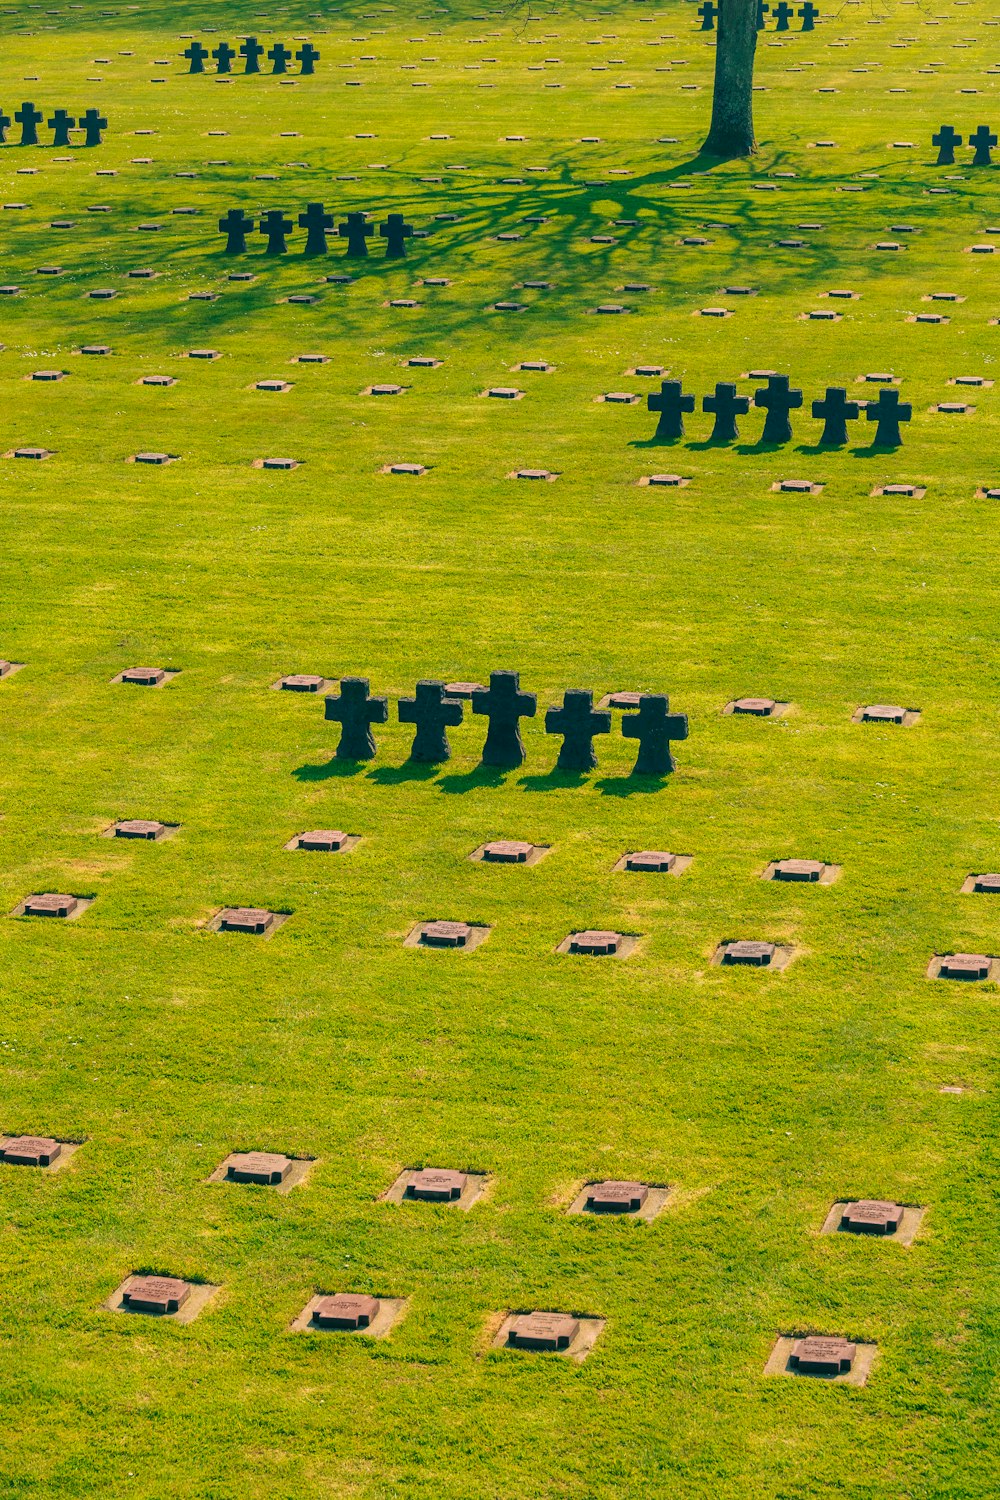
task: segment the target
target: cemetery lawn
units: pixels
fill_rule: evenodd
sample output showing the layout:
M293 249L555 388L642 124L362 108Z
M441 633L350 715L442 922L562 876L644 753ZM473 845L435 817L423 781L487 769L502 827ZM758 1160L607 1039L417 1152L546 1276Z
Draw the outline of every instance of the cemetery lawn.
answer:
M95 898L78 921L0 920L2 1131L85 1143L58 1173L0 1165L2 1494L142 1500L464 1500L992 1497L998 1488L997 986L928 980L934 953L1000 954L1000 902L959 892L967 874L998 869L996 505L976 492L1000 484L1000 391L948 383L1000 370L996 169L935 168L931 131L997 121L1000 36L993 5L845 7L812 35L760 38L757 159L720 166L697 156L710 111L712 46L683 2L521 12L348 5L317 23L305 7L148 3L3 14L2 107L100 107L111 123L101 148L2 150L3 282L0 375L5 449L46 447L45 462L0 458L0 656L26 665L2 681L1 910L46 890ZM394 703L421 677L477 680L508 666L539 699L519 772L479 767L486 722L467 713L445 767L413 767ZM543 711L571 687L665 693L691 723L672 778L637 782L618 713L591 776L559 774ZM230 207L297 213L321 198L334 213L401 210L418 230L402 262L302 258L298 228L285 258L225 257L215 223ZM759 368L787 372L806 397L788 447L760 447L757 410L732 448L711 447L700 397ZM874 451L864 422L843 451L820 450L809 406L831 384L865 400L867 372L893 373L914 413L898 453ZM391 706L371 764L332 763L338 732L316 697L269 690L296 672L366 677ZM311 36L323 56L312 79L186 77L180 35L235 42L255 27L264 42ZM762 1375L776 1337L815 1331L879 1345L866 1387ZM607 1320L585 1363L489 1347L506 1311L538 1308ZM221 1289L187 1327L103 1310L114 1287L140 1270L206 1281ZM387 1340L288 1330L317 1291L409 1299ZM927 1209L914 1245L819 1232L833 1202L882 1197ZM379 1201L401 1170L428 1165L490 1175L472 1211ZM607 1177L671 1186L654 1223L565 1214L583 1184ZM291 1194L205 1180L241 1148L316 1158ZM658 364L699 398L682 442L654 445L640 363ZM471 954L405 948L413 924L438 917L489 924L490 937ZM718 943L742 937L794 946L781 974L713 966ZM584 926L642 935L626 960L572 958L554 949ZM267 940L207 930L228 905L264 906L289 917ZM762 881L768 862L792 856L841 865L831 887ZM474 848L499 837L552 846L531 869L469 862ZM694 856L682 876L611 873L622 853L648 848ZM319 827L362 836L343 856L286 852L293 835ZM176 837L150 845L101 837L121 817L178 823ZM872 702L920 710L907 728L851 722ZM110 684L139 664L181 669L159 690ZM744 694L788 702L775 720L723 715ZM146 449L178 456L163 468L125 463ZM555 471L553 484L506 478L520 466ZM690 480L681 489L638 485L664 471ZM380 472L400 460L427 466L420 478ZM778 493L783 479L810 479L820 493ZM252 466L275 455L301 461L290 473ZM923 496L873 496L899 482Z

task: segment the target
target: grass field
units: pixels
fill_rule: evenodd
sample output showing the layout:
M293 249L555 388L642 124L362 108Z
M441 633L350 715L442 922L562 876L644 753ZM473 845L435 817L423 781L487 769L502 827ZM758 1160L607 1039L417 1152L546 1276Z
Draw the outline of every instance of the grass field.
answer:
M966 1499L998 1492L997 987L928 980L934 952L1000 953L999 914L989 897L959 893L967 874L998 869L996 503L976 493L1000 483L1000 391L948 383L997 373L997 256L967 254L1000 220L996 170L933 166L932 130L999 124L1000 35L990 3L844 5L812 35L761 37L756 160L720 166L697 155L710 112L712 49L688 3L475 12L434 5L256 12L234 3L5 10L0 104L102 109L110 126L100 149L4 148L2 281L22 289L0 299L2 446L52 449L44 463L0 458L0 655L25 666L1 682L0 875L6 912L41 890L95 897L78 922L0 921L2 1130L84 1142L59 1173L0 1165L0 1495L198 1500L550 1500ZM467 714L446 767L413 767L394 705L421 677L477 679L508 666L539 699L520 772L479 767L485 721ZM569 687L664 692L691 723L672 778L637 780L617 713L593 776L558 774L543 711ZM402 262L303 259L298 228L286 257L225 257L215 223L230 207L297 213L319 198L334 212L400 210L421 230ZM713 446L700 409L680 444L654 445L638 363L657 362L699 397L759 366L787 372L806 395L788 448L759 445L763 412L750 412L732 449ZM871 371L894 372L914 413L898 452L875 451L863 422L844 451L820 450L810 401ZM392 709L371 764L332 763L338 732L316 699L268 689L292 672L366 676ZM323 54L314 78L186 77L180 35L235 42L251 30L268 43L309 35ZM879 1345L865 1388L762 1374L776 1337L814 1331ZM503 1313L537 1306L607 1320L586 1363L490 1348ZM409 1299L387 1340L288 1330L310 1296L343 1290ZM189 1326L103 1310L122 1278L146 1270L221 1287ZM833 1201L883 1197L927 1209L913 1246L819 1232ZM379 1201L402 1169L426 1164L490 1174L471 1211ZM654 1223L566 1215L583 1183L608 1176L672 1186ZM205 1180L240 1148L316 1157L308 1180L288 1195ZM470 955L404 948L412 924L434 917L490 924L489 940ZM740 936L793 944L796 960L781 974L714 967L716 945ZM591 926L642 934L627 960L585 960L553 951L571 929ZM247 904L291 914L268 941L207 930L220 907ZM494 868L466 858L483 841L506 836L552 846L535 868ZM760 880L768 861L794 855L842 866L830 888ZM680 878L612 873L621 854L646 847L694 855ZM321 826L363 836L344 856L286 852L294 834ZM179 823L155 848L100 837L120 817ZM746 693L788 701L787 714L764 722L721 713ZM860 704L918 707L912 728L852 723ZM181 668L162 690L111 685L124 667ZM163 469L125 463L147 448L179 455ZM506 478L522 465L558 472L551 485ZM637 484L666 469L690 479L680 490ZM419 479L381 473L397 460L427 465ZM302 460L291 473L253 467L268 455ZM817 495L774 491L790 477L824 486ZM361 395L374 381L406 385L396 398ZM930 408L959 398L977 409L950 418ZM495 384L522 388L518 402L482 397ZM905 481L923 498L872 495ZM511 372L544 357L552 373Z

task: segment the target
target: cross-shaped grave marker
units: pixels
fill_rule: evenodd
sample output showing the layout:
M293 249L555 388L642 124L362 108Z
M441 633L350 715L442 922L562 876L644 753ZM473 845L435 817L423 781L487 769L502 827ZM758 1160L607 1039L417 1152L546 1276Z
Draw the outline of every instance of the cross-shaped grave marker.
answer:
M218 74L229 74L232 70L232 63L237 54L235 50L228 43L223 41L213 50L212 55L216 62Z
M340 696L328 696L325 700L325 720L342 723L342 733L334 757L343 760L364 760L373 758L376 754L375 742L370 727L372 723L386 724L388 717L388 702L386 698L373 698L369 696L369 679L345 678L340 681Z
M259 222L259 232L267 236L266 255L282 255L287 252L286 236L294 230L293 222L285 217L282 210L268 210Z
M754 406L768 410L760 441L770 443L784 443L791 440L792 431L789 413L803 405L803 391L790 389L790 376L776 375L768 378L767 388L754 392Z
M535 695L519 691L519 673L507 670L491 672L489 689L476 689L472 694L473 713L489 716L489 726L482 754L482 764L508 768L519 766L525 760L525 752L519 729L519 718L536 716L537 701Z
M416 683L415 697L411 699L400 699L397 704L399 723L411 723L417 726L410 754L411 761L435 764L451 759L451 751L447 736L447 727L462 724L465 706L461 700L447 697L444 682L436 680L421 680Z
M287 72L287 65L292 56L291 52L284 44L277 42L267 54L272 63L272 74L283 74Z
M12 122L10 117L0 110L0 144L6 144L6 132Z
M64 109L60 108L55 110L52 118L47 122L48 126L54 133L52 144L57 147L66 147L70 145L69 131L75 127L77 121Z
M815 28L815 20L820 14L819 10L812 2L812 0L805 0L805 4L799 10L797 14L801 18L803 22L801 30L804 32L812 32Z
M825 425L819 441L823 445L837 446L846 444L848 440L847 422L858 419L860 407L858 402L848 401L845 388L827 387L824 400L815 400L812 404L812 415L814 419L824 420Z
M975 147L975 152L972 165L976 166L991 165L992 161L991 151L998 143L998 138L996 134L992 133L987 125L981 125L968 139L968 145Z
M872 445L898 447L903 442L899 423L912 420L912 405L900 402L899 391L883 387L880 391L878 402L868 402L865 416L869 422L878 422Z
M683 414L695 411L695 396L682 393L682 382L678 380L663 380L659 393L650 393L647 398L647 406L649 410L659 413L658 424L654 436L655 440L671 440L681 438L684 434Z
M200 42L195 39L181 54L190 61L189 74L203 74L205 60L209 55L208 49Z
M964 138L950 125L943 125L937 133L932 136L932 144L940 148L936 165L953 165L955 161L955 149L963 144Z
M80 124L85 131L84 147L98 147L102 142L102 131L107 129L108 121L96 108L89 108L80 118Z
M298 225L307 230L307 238L304 250L305 255L313 255L326 254L328 247L326 231L333 228L334 218L332 214L327 213L322 203L309 203L306 210L298 215Z
M311 43L307 42L295 55L301 66L300 70L302 75L307 76L313 75L315 70L315 64L320 58L320 52L313 47Z
M714 395L704 397L702 403L703 412L715 414L715 421L710 441L724 443L736 441L739 435L736 419L737 415L746 415L750 407L750 398L737 395L735 383L717 382Z
M770 12L770 5L765 3L764 0L758 0L757 13L757 30L760 31L764 30L766 26L765 15Z
M640 696L637 715L624 715L622 722L623 737L639 740L639 748L632 774L647 775L666 775L676 768L671 751L671 742L688 738L688 716L669 713L669 698L665 695L645 695Z
M773 14L776 19L776 25L775 30L781 32L790 30L790 20L793 14L793 7L785 2L787 0L780 0L780 3L773 7Z
M414 232L413 227L405 222L405 215L398 213L390 213L383 224L379 228L380 236L386 239L386 258L400 258L405 256L406 251L405 242L407 238L412 236Z
M240 46L239 51L245 60L245 74L256 74L260 72L260 58L266 49L258 42L256 37L248 36Z
M246 235L254 229L254 220L247 217L241 209L233 208L219 221L219 232L227 235L226 254L242 254L246 252Z
M717 14L717 8L712 0L704 0L704 2L698 9L698 15L702 17L702 24L700 29L703 31L712 31L714 27L715 18Z
M15 120L22 126L20 145L38 145L37 125L43 118L42 112L36 109L32 101L23 101L20 110L15 111Z
M374 226L366 223L365 214L359 211L348 212L345 222L340 224L337 229L338 236L347 239L347 247L346 258L361 258L369 256L366 239L374 234Z
M555 769L567 771L586 771L596 768L598 762L593 746L594 735L609 733L611 728L611 712L593 710L593 693L587 690L566 690L562 706L548 709L545 716L545 733L561 735L563 739Z

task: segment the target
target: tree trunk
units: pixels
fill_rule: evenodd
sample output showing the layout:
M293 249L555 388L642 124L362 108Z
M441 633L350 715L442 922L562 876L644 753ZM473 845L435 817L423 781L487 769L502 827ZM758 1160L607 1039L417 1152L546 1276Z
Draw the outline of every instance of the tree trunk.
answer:
M757 151L753 120L753 76L757 36L758 0L718 0L718 21L712 121L709 134L703 148L704 153L724 159L749 156Z

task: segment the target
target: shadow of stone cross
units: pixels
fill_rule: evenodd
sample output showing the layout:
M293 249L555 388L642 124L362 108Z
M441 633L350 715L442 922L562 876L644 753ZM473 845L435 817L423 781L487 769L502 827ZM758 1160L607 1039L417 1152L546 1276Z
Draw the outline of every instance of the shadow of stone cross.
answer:
M347 240L346 258L363 258L368 256L367 238L374 234L374 226L367 224L364 212L354 211L347 214L345 221L337 227L337 235Z
M10 117L0 110L0 144L7 144L6 132L12 122Z
M54 111L53 117L48 120L48 127L54 131L52 145L58 147L66 147L70 145L69 131L75 127L76 119L70 116L67 110L59 108Z
M37 125L43 118L42 112L36 109L32 101L23 101L20 110L15 111L15 119L21 126L21 145L38 145Z
M912 420L912 405L901 403L898 391L884 388L879 391L879 398L877 402L869 402L866 411L867 421L878 423L873 441L873 446L899 447L903 442L899 423Z
M102 144L102 131L107 130L108 122L97 109L89 108L80 118L80 124L85 132L85 138L83 143L84 147L95 147Z
M321 53L313 47L311 43L307 42L295 55L300 64L300 71L303 76L311 76L315 70L315 63L320 59Z
M205 60L209 55L208 49L199 41L193 41L188 48L183 51L182 56L190 61L189 74L196 74L203 73Z
M283 74L287 72L288 63L292 56L291 50L278 41L267 54L272 63L272 74Z
M939 152L936 165L953 165L955 161L955 149L964 143L964 138L950 125L943 125L937 133L932 136L932 145L939 147Z
M654 437L661 440L671 440L681 438L684 434L683 414L692 414L695 409L695 396L682 393L682 382L678 380L663 380L659 393L650 393L647 398L647 406L650 411L659 413L658 423Z
M228 43L223 41L213 50L212 55L216 62L218 74L229 74L232 70L232 63L237 54Z
M246 216L242 210L234 208L228 211L226 215L219 220L219 232L227 235L226 254L241 254L247 252L246 235L254 229L254 220Z
M483 764L505 768L513 768L523 764L525 752L519 729L519 718L534 717L537 709L537 696L519 690L519 673L507 670L491 672L489 689L474 690L472 694L473 713L489 716L489 727L481 758Z
M812 32L815 28L815 21L819 17L820 13L819 9L812 3L812 0L805 0L805 4L797 12L803 23L801 29L804 32Z
M785 2L787 0L780 0L780 3L773 7L773 14L776 20L776 25L775 30L780 32L790 30L790 20L793 14L793 7Z
M287 252L286 236L294 230L293 221L286 219L282 210L270 210L265 213L259 224L259 232L267 236L266 255L279 255Z
M669 698L665 695L645 695L640 696L638 714L622 716L622 735L639 741L639 748L632 775L666 775L677 767L671 751L671 742L688 738L688 717L684 715L669 713Z
M715 415L715 422L710 441L724 443L736 441L739 435L736 419L737 415L746 415L750 407L750 398L736 395L736 385L732 383L717 382L713 396L705 396L702 402L703 412Z
M988 126L982 124L968 139L968 145L975 147L975 152L972 165L977 166L992 165L992 160L991 150L998 145L998 136L991 132Z
M847 400L846 388L827 387L824 399L814 401L811 408L813 419L824 420L825 425L819 441L821 445L838 446L846 444L848 440L847 422L857 420L860 408L858 402Z
M755 407L766 409L767 413L761 441L767 443L786 443L793 438L789 411L803 407L803 391L790 389L790 377L783 375L769 376L767 388L756 391L753 398Z
M698 9L697 13L702 19L701 31L710 31L714 30L715 19L718 12L717 7L712 0L704 0L704 2Z
M415 762L437 764L451 759L451 751L447 736L447 727L462 724L465 706L460 700L446 697L444 682L437 680L421 680L416 683L415 697L411 699L400 699L397 706L399 722L417 725L409 759Z
M373 698L369 696L369 679L345 678L340 681L340 696L328 696L325 700L325 720L342 723L342 734L335 753L336 758L342 760L367 760L376 757L376 746L370 727L372 723L385 724L388 719L388 702L386 698Z
M310 255L326 254L328 247L326 231L333 228L334 218L332 214L327 213L322 203L309 203L306 210L298 215L298 226L307 230L307 237L303 254Z
M264 52L264 47L258 42L256 37L247 36L238 50L245 60L245 74L256 74L260 72L260 59Z
M386 239L386 258L399 258L404 257L406 252L405 241L414 234L413 227L405 222L404 214L396 213L390 213L379 228L379 235Z
M593 745L594 735L611 733L611 715L610 711L594 711L593 706L593 693L587 690L566 690L562 707L552 707L545 712L545 729L547 734L561 735L563 739L555 769L566 771L586 771L596 768L598 761Z

